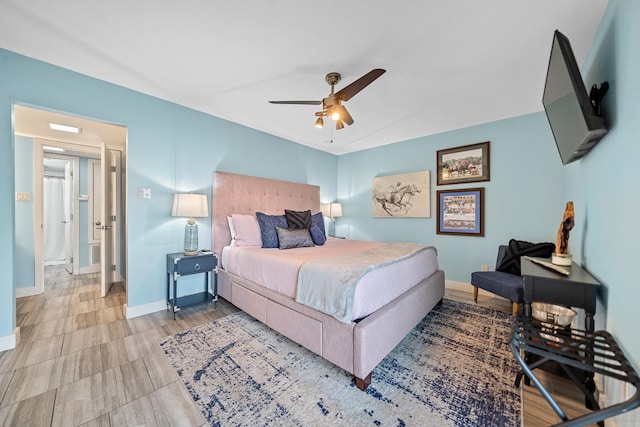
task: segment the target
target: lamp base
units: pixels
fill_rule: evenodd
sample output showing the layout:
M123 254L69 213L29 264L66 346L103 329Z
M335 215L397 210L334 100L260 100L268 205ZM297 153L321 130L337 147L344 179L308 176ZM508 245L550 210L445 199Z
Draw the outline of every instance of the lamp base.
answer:
M188 222L185 227L184 250L184 255L197 255L198 251L198 229L197 224Z

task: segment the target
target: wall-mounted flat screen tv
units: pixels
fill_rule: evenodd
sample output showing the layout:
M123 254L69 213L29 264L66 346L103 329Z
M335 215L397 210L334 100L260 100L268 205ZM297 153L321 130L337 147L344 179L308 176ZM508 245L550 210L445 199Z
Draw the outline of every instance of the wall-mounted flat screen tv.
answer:
M597 114L585 87L569 41L566 36L556 30L554 36L549 62L543 98L543 105L555 139L562 163L567 164L581 158L608 132L604 119Z

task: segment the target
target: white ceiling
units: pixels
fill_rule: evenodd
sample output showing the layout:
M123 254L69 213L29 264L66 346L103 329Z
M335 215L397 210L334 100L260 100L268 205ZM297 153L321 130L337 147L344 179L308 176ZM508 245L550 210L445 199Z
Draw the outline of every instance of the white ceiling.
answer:
M173 102L324 151L340 154L543 110L541 98L554 29L558 29L570 39L579 64L583 62L608 0L544 0L526 1L498 0L411 0L400 2L365 0L311 2L300 0L254 0L236 1L202 0L175 1L131 0L92 1L0 0L0 47ZM267 100L321 100L331 90L324 80L326 73L336 71L343 75L336 91L377 67L388 71L345 104L356 123L339 131L313 127L317 107L305 105L271 105Z

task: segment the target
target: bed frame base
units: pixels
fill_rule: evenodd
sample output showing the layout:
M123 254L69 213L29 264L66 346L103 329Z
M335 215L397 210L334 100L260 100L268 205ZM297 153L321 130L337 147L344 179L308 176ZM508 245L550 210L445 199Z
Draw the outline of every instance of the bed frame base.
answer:
M295 302L292 298L287 297L220 269L219 274L219 295L253 317L285 336L354 375L356 386L363 391L372 383L371 372L424 317L435 306L441 304L444 296L444 272L440 269L391 302L358 322L343 323L330 316Z

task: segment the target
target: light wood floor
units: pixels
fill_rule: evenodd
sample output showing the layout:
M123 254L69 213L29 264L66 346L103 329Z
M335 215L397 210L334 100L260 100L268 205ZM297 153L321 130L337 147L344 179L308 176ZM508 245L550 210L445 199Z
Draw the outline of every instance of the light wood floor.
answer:
M106 298L100 298L99 275L70 276L61 268L47 268L46 294L18 299L16 305L17 323L20 328L20 341L16 349L0 353L0 426L73 426L178 425L197 426L204 425L205 421L156 342L162 338L238 311L235 307L223 300L219 301L215 309L212 303L182 310L175 321L166 310L126 321L124 316L125 292L121 284L114 285ZM533 387L524 386L524 426L543 426L559 422L550 408ZM578 390L571 384L549 375L545 380L571 417L584 411ZM481 305L510 312L509 302L480 296ZM448 291L446 297L473 304L470 292Z

